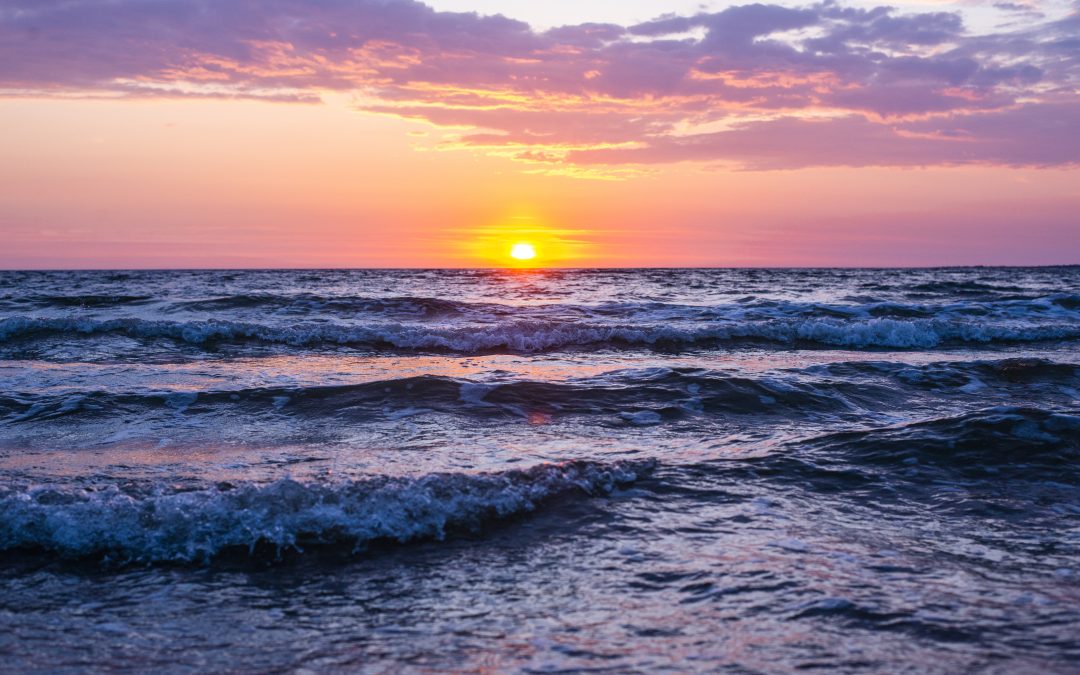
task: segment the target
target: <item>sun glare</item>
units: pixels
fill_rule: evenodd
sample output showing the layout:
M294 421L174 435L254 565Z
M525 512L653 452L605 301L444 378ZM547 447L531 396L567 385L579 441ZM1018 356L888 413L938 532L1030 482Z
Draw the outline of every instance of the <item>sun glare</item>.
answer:
M536 249L532 244L525 242L521 242L513 245L510 251L510 256L516 260L521 261L533 260L536 256Z

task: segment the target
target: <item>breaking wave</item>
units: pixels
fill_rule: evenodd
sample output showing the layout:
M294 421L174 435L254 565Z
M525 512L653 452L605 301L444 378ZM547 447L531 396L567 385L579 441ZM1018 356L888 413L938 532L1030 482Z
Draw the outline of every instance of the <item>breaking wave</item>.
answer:
M1039 323L968 321L933 319L782 319L683 326L664 324L616 324L546 321L518 321L494 324L452 325L394 324L348 325L310 322L284 326L223 320L189 321L148 320L133 318L111 319L10 317L0 320L0 342L56 335L119 334L134 338L165 338L203 347L223 342L256 341L300 347L339 346L474 353L505 351L531 353L577 347L646 347L669 348L707 347L738 341L757 341L785 345L810 344L856 348L928 349L955 344L978 345L1080 339L1080 323Z
M382 477L350 482L304 484L287 478L271 484L221 484L187 492L159 485L141 489L113 485L99 490L52 487L0 488L0 551L45 551L72 558L98 557L125 562L207 562L224 553L254 554L268 549L277 553L323 547L344 547L358 550L376 541L405 542L423 539L442 539L456 530L474 530L491 521L531 512L546 501L565 494L603 495L650 472L655 464L649 461L604 463L578 461L554 465L540 465L529 469L485 474L432 474L417 478Z

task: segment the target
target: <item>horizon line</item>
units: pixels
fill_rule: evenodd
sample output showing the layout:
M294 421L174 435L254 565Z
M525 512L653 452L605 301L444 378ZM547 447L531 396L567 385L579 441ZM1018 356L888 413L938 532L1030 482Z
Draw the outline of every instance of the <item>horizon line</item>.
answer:
M522 267L518 266L432 267L425 266L409 267L393 266L345 267L193 267L99 268L95 267L13 268L0 267L0 273L73 272L224 272L268 271L275 272L300 271L500 271L523 272L558 271L629 271L652 270L931 270L954 269L1039 269L1080 267L1080 261L1068 263L1029 264L956 264L934 265L786 265L668 266L662 265L652 266Z

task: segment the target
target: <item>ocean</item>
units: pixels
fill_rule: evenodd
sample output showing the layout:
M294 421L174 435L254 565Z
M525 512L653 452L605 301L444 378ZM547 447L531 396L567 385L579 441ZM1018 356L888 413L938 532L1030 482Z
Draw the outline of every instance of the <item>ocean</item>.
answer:
M916 269L366 270L69 272L0 272L0 671L325 672L539 671L682 672L1079 672L1080 645L1080 267Z

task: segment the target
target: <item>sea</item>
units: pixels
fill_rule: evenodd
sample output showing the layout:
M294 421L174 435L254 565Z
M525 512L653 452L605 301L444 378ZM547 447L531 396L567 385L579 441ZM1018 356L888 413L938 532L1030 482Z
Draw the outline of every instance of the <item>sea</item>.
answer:
M0 273L0 672L722 672L1051 673L1080 671L1080 267L1035 268L831 269L76 271Z

